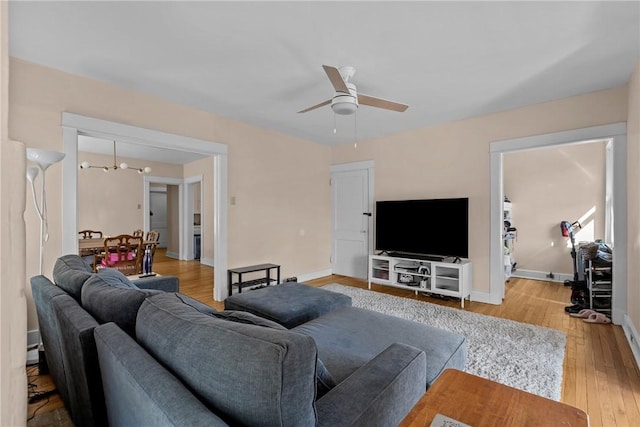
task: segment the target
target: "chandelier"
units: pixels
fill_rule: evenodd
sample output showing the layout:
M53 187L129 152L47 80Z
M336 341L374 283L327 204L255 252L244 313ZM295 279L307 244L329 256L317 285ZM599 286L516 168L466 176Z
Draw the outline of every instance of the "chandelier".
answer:
M80 169L97 168L101 169L105 172L109 172L109 170L116 170L120 169L127 170L136 171L140 174L147 174L151 172L151 168L148 166L141 168L133 167L122 161L118 167L116 159L116 141L113 141L113 165L109 166L103 166L91 165L86 161L80 163L79 167Z

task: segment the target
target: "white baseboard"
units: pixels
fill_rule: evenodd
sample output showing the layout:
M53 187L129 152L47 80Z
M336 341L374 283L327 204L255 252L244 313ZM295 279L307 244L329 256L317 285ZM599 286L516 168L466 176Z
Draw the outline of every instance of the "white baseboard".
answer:
M298 282L301 283L307 281L324 277L332 275L332 270L330 267L329 269L321 270L313 272L297 275Z
M640 367L640 336L632 321L626 313L624 316L623 330L631 348L636 363L636 367Z
M166 254L167 257L175 259L180 259L179 254L175 252L171 251L167 251Z
M470 296L470 300L474 302L487 303L487 304L500 305L502 302L501 298L495 298L490 294L492 293L484 292L472 291Z
M537 271L533 270L526 270L518 269L512 273L512 277L522 278L529 279L555 282L564 283L565 280L573 280L573 274L554 273L554 279L547 277L548 272Z
M215 267L214 259L212 258L206 258L202 257L200 260L200 263L211 267Z

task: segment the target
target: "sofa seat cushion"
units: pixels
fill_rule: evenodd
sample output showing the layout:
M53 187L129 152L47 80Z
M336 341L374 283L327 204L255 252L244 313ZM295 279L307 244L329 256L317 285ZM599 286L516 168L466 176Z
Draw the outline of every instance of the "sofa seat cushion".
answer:
M93 272L78 255L70 254L58 258L55 263L53 271L53 277L55 284L64 290L75 299L79 302L81 301L81 289L88 278L92 276Z
M292 329L292 331L313 337L318 349L318 354L338 384L390 345L396 342L412 346L425 352L427 363L427 381L426 388L428 388L446 368L464 369L467 356L466 340L464 336L415 322L355 307L344 307Z
M310 337L284 330L226 320L200 312L190 305L186 304L175 293L149 296L139 308L136 326L137 340L148 352L172 372L212 410L231 425L315 425L316 417L314 405L316 349L313 341Z
M351 298L345 295L294 282L286 282L279 285L267 287L233 295L225 299L225 309L246 311L278 323L289 329L341 307L351 306Z

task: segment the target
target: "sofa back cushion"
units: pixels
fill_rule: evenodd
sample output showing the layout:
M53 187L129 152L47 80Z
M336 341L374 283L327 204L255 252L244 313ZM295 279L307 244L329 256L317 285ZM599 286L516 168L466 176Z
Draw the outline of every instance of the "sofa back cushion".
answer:
M213 413L176 378L129 336L113 323L108 323L95 328L95 338L102 377L109 422L110 426L215 427L229 425Z
M113 287L127 289L140 289L127 278L121 271L111 268L103 268L98 271L98 275L109 285Z
M102 274L95 274L87 280L82 288L81 295L82 306L101 324L109 322L114 322L124 331L135 338L135 326L137 313L140 306L147 296L164 293L162 291L137 289L118 286L114 286L114 279L111 277L107 277Z
M72 254L61 256L56 260L53 271L53 278L56 285L63 289L77 301L81 302L81 289L86 281L93 273L90 267L84 262L80 256Z
M228 423L234 425L316 425L316 417L314 405L316 350L314 341L308 337L285 330L245 323L246 318L241 322L216 317L199 311L192 306L184 303L178 294L165 294L148 297L140 307L136 324L136 336L141 345L200 397L205 404Z

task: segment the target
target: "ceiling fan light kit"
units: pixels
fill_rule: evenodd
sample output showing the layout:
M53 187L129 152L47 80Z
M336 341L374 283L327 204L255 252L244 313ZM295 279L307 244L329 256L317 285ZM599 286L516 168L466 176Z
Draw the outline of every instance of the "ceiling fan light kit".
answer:
M116 141L113 141L113 164L110 166L105 166L91 165L88 161L84 161L80 163L79 168L82 169L97 168L102 169L105 173L111 170L119 170L117 169L137 171L140 174L147 174L151 172L151 168L148 166L141 168L136 167L132 167L123 161L118 167L116 160Z
M353 83L345 83L349 90L349 93L337 92L332 99L331 103L331 107L334 113L341 115L349 115L354 114L358 107L358 103L356 87Z
M350 66L345 66L340 68L324 65L322 66L335 90L333 98L313 106L300 111L297 113L304 113L330 104L334 113L342 115L350 115L356 112L360 104L393 111L404 112L408 107L408 105L362 94L358 94L355 84L351 83L350 80L355 75L355 68Z

